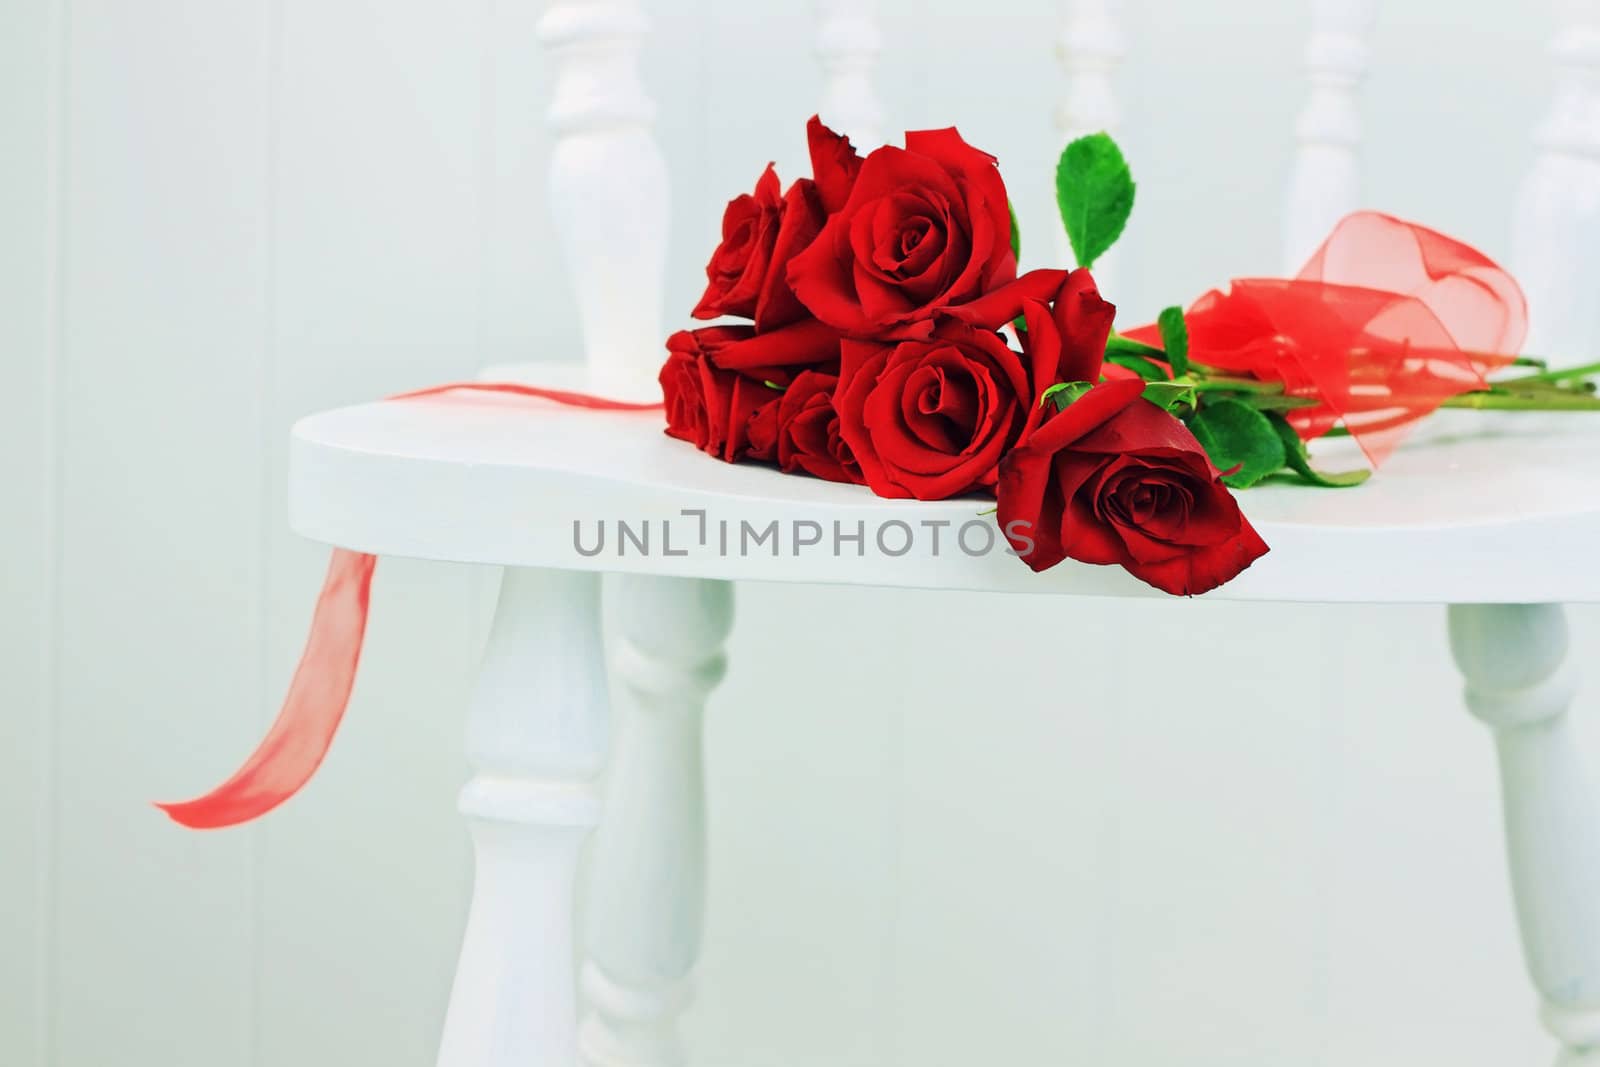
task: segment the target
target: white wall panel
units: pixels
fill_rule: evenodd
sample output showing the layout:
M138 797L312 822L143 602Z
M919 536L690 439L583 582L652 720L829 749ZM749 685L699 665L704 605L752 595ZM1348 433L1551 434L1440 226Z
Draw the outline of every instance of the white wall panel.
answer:
M481 218L483 307L482 320L486 364L546 359L579 359L583 351L573 294L551 224L546 193L550 139L545 119L552 81L535 33L545 5L501 0L486 0L481 70L485 131L482 141Z
M487 3L451 5L282 0L276 39L270 410L268 555L272 699L279 697L297 658L326 551L292 536L284 523L287 427L304 412L470 374L480 364L485 300L483 180L488 134L484 59L492 34ZM431 1064L464 913L468 848L453 802L463 776L463 710L476 649L468 646L469 571L386 559L378 568L363 672L338 741L312 789L264 825L259 1022L262 1067L342 1063Z
M885 663L882 635L938 602L925 597L888 602L874 590L790 588L741 584L727 679L713 697L706 717L710 841L707 939L697 999L690 1009L688 1039L713 1062L764 1067L792 1064L883 1064L894 1062L887 1016L892 1009L902 888L899 830L902 803L900 738L905 718L916 714L916 700L900 687L880 689L879 672ZM777 654L772 638L781 633L786 650Z
M246 1060L252 1040L254 832L196 837L179 831L149 809L149 800L204 787L255 731L261 690L261 362L263 357L266 115L265 6L257 0L172 0L142 5L76 0L69 7L63 174L63 344L59 369L61 624L58 730L53 1045L57 1063L211 1064Z
M58 357L57 224L59 219L57 115L61 100L61 9L56 0L29 0L0 7L0 141L9 147L7 163L0 171L0 283L0 363L7 386L0 394L0 480L5 500L0 533L0 721L0 1057L20 1067L42 1067L48 1050L54 890L53 813L56 545L55 377Z

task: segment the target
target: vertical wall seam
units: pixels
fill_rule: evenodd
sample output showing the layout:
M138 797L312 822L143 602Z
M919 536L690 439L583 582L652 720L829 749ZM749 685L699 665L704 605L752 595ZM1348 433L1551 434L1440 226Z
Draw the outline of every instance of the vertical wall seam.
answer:
M906 756L906 710L904 701L897 701L888 718L889 748L884 776L889 840L885 867L884 906L885 915L878 949L877 1016L873 1043L875 1052L883 1064L900 1063L899 1007L901 983L900 947L904 931L905 899L904 852L906 797L910 789L910 776Z
M481 0L480 9L479 101L477 159L478 174L477 191L477 233L476 350L477 370L481 370L490 360L489 349L492 338L489 323L491 260L490 228L494 219L496 167L497 72L494 29L499 15L496 0Z
M256 634L257 683L256 718L264 726L272 716L269 593L271 586L270 551L274 495L272 421L277 343L277 190L283 13L283 0L266 0L265 20L263 225L262 332L257 371L258 487L258 526L256 542ZM267 857L266 830L260 826L252 827L250 857L251 909L246 1037L248 1064L258 1067L265 1061L262 1025Z
M70 64L70 0L54 0L49 10L46 109L46 231L44 244L46 287L43 404L45 427L41 444L46 474L42 564L47 578L45 623L40 629L43 684L38 761L40 817L36 879L36 1045L39 1067L49 1067L58 1061L58 914L60 795L58 714L60 709L63 575L62 546L64 505L61 439L65 424L60 381L65 344L66 185L68 161L66 114Z

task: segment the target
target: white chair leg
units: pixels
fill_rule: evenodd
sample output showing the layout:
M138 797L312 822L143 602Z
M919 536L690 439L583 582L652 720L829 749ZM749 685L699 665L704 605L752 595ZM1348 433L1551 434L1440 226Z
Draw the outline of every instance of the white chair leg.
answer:
M599 791L594 779L602 767L606 748L607 696L600 619L598 574L507 568L468 723L468 756L477 773L461 792L460 806L470 825L475 848L476 877L466 931L441 1043L439 1067L573 1067L577 1062L577 1009L574 958L574 883L580 847L599 817Z
M1544 1026L1563 1044L1557 1067L1600 1066L1600 807L1567 711L1575 689L1575 672L1567 661L1567 631L1562 608L1556 605L1459 605L1449 608L1451 647L1466 681L1466 701L1473 714L1493 729L1499 756L1510 868L1526 962L1542 998Z
M583 978L587 1009L580 1040L583 1059L593 1067L674 1067L685 1062L676 1023L688 1000L688 979L699 951L705 876L705 818L701 741L704 700L724 674L722 647L732 623L732 587L728 582L644 576L621 576L615 606L620 615L613 670L621 685L620 726L607 780L603 822L597 834L589 873Z

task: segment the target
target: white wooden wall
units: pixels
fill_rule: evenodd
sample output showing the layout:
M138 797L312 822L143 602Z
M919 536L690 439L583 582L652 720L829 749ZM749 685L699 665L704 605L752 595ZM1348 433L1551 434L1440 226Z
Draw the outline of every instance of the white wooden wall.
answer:
M0 1063L17 1067L314 1067L430 1064L463 915L468 845L454 810L464 699L486 607L481 577L458 568L384 561L365 668L344 735L308 794L256 828L202 837L175 831L144 804L211 784L270 716L298 649L323 554L284 530L286 425L302 412L473 372L480 364L576 351L576 329L543 207L545 91L532 3L313 0L10 0L0 7L0 561ZM749 587L708 727L712 861L707 949L688 1035L704 1067L1097 1062L1248 1066L1444 1063L1496 1067L1545 1055L1517 969L1487 742L1457 710L1440 611L1121 604ZM1277 205L1287 177L1309 7L1269 0L1198 4L1146 0L1123 8L1122 131L1142 184L1116 297L1133 316L1278 260ZM1383 4L1369 84L1367 185L1375 205L1418 215L1503 253L1530 120L1547 102L1541 5L1394 0ZM720 206L772 157L792 177L818 89L809 4L653 3L659 32L646 64L676 190L670 308L687 310ZM880 85L890 128L954 123L1007 166L1032 265L1054 249L1049 182L1061 81L1052 4L883 1ZM1140 644L1206 664L1195 692L1153 681ZM1576 638L1600 648L1600 616L1580 612ZM1595 688L1578 711L1600 719ZM967 641L968 659L934 652Z

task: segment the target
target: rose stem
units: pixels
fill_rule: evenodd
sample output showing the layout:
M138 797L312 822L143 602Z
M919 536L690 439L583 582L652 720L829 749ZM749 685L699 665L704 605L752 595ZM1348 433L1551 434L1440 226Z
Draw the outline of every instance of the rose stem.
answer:
M1198 391L1227 391L1269 395L1278 395L1284 392L1283 382L1267 381L1246 378L1224 377L1208 375L1189 382L1175 381L1175 384L1182 384Z
M1565 394L1552 391L1536 394L1481 391L1462 394L1446 400L1439 406L1443 407L1491 410L1600 411L1600 397L1578 394ZM1516 384L1506 381L1502 386Z
M1600 375L1600 362L1584 365L1507 379L1494 383L1499 386L1508 387L1537 382L1554 382L1585 378L1595 375Z

